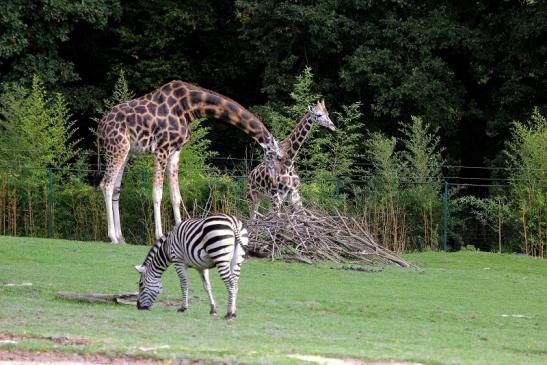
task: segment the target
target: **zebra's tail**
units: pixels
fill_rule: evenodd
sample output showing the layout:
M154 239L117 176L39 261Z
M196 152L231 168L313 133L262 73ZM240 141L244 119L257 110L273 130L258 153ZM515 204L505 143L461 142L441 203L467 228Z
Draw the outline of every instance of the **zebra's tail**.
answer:
M234 220L234 236L235 234L234 247L232 257L230 263L230 274L234 274L238 261L239 257L239 249L248 244L242 240L241 234L243 229L241 221L237 220Z

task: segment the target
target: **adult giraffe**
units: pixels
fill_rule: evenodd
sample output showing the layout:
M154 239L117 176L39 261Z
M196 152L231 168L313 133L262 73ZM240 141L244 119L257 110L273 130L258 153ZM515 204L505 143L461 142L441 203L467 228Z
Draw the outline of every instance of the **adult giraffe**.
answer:
M176 224L181 221L180 207L181 197L178 182L178 167L180 151L191 135L189 125L194 119L203 117L220 119L239 128L256 140L265 151L267 164L273 171L275 163L281 157L277 142L265 126L251 113L233 100L212 91L181 81L171 81L158 89L136 99L122 103L112 108L101 120L98 126L99 143L103 146L106 163L105 174L100 185L104 195L108 224L108 235L113 243L125 243L120 226L119 201L122 176L130 153L139 154L144 153L155 154L154 165L153 196L155 232L156 239L162 236L162 231L160 211L164 174L166 167L168 172L170 196Z

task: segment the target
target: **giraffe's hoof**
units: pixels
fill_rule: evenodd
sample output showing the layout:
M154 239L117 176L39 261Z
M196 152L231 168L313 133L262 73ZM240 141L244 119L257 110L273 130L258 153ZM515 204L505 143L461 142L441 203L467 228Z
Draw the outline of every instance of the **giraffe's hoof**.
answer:
M225 320L232 320L236 318L236 313L227 313L224 317Z
M182 307L178 309L177 312L185 312L187 309L188 308Z

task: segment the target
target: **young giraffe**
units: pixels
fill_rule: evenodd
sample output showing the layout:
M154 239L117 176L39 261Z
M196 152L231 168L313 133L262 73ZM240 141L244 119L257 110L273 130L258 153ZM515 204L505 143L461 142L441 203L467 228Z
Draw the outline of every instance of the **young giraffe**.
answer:
M278 143L264 125L251 113L233 100L212 91L181 81L172 81L139 98L115 106L101 120L98 126L98 135L103 148L106 162L105 174L100 185L103 192L106 206L108 225L108 235L113 243L124 243L121 228L119 210L119 200L122 175L130 153L149 153L154 154L153 202L154 210L155 234L157 239L162 236L162 229L160 211L164 173L167 167L168 174L170 197L176 223L181 222L180 208L181 198L178 182L178 167L180 151L191 135L189 127L190 122L197 118L203 117L220 119L237 127L257 141L265 151L266 158L265 163L273 174L275 161L280 159Z
M269 195L274 211L279 212L282 203L290 194L291 202L297 210L303 206L298 191L300 180L294 168L294 160L305 139L310 131L314 123L316 123L332 131L337 130L330 119L323 100L321 100L314 106L309 108L309 110L301 119L293 131L281 143L282 157L276 165L275 175L271 173L271 169L263 162L250 172L248 179L248 190L250 206L253 210L251 219L254 219L258 213L259 201L259 194Z

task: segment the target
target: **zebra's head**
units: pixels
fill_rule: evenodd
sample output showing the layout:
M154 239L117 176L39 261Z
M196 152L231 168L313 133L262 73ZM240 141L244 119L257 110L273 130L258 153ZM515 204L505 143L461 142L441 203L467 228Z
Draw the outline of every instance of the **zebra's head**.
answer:
M161 278L156 277L147 273L147 267L143 265L141 266L138 265L134 268L140 273L139 288L139 292L137 300L137 308L140 310L148 310L154 303L156 298L162 289Z

